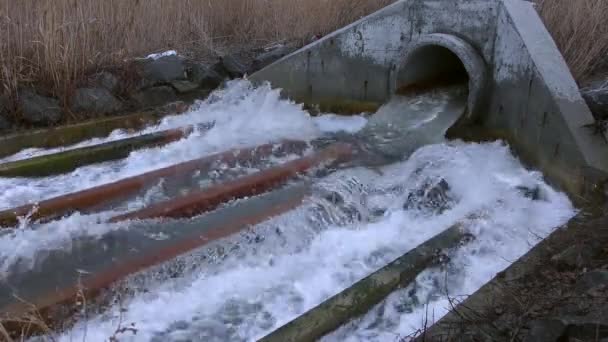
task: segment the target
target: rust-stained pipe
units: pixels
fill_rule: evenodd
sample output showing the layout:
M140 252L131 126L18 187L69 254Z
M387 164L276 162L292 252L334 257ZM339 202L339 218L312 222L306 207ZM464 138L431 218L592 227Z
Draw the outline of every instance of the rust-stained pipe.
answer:
M109 222L118 222L126 220L168 217L175 218L190 217L214 209L221 204L237 198L258 195L278 186L299 175L315 167L325 163L331 163L349 160L354 151L351 145L342 143L334 143L326 148L309 156L304 157L249 175L241 177L231 181L219 184L210 188L195 192L188 195L161 203L129 213L113 217Z
M286 197L274 203L268 208L257 210L253 213L239 217L229 216L221 225L202 227L194 233L187 235L175 242L157 249L152 249L137 253L126 260L116 260L102 270L91 274L86 274L76 283L65 288L59 288L26 302L17 300L12 304L1 308L0 321L12 335L19 338L42 332L40 327L29 325L24 317L34 314L41 318L47 326L52 327L65 318L66 310L72 313L78 310L79 306L75 304L78 300L86 299L89 303L102 292L116 282L132 274L167 261L217 240L227 237L254 225L258 224L295 208L302 204L308 193L307 187L288 192ZM68 307L62 309L63 304Z
M227 215L225 220L220 220L221 224L206 226L184 235L175 241L159 247L136 251L125 259L118 259L105 266L99 271L85 275L77 281L65 287L60 287L51 292L29 298L27 302L16 301L1 309L0 319L8 331L19 337L40 332L39 328L30 326L23 318L34 313L43 320L47 326L53 327L79 308L78 301L84 299L90 302L114 283L132 274L162 263L218 240L231 235L293 209L300 205L309 193L308 186L288 190L283 197L268 206L256 210L252 213L245 212L241 215ZM314 168L332 164L350 159L353 152L352 145L337 143L311 155L224 184L200 193L184 197L191 200L198 199L192 202L180 200L170 206L171 210L163 214L174 217L194 214L214 207L223 201L239 196L260 194ZM134 217L155 217L156 213L144 210L127 215Z
M0 211L0 226L15 226L18 222L18 218L30 214L30 219L35 220L62 216L70 212L87 210L113 200L120 199L132 195L164 177L179 177L197 170L209 168L216 164L226 163L231 166L244 162L258 160L278 152L300 153L307 148L306 142L294 141L283 141L276 144L266 144L251 148L231 150L224 152L178 164L124 179L119 181L95 187L85 190L48 199L35 204L28 204L14 208ZM36 206L36 212L33 211Z

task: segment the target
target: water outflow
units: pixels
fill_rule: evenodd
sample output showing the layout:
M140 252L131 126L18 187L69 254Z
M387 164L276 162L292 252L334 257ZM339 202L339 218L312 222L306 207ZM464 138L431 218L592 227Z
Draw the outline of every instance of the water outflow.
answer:
M442 142L447 131L464 113L467 100L467 84L462 84L448 87L437 88L427 92L407 96L397 95L377 112L369 121L367 126L355 135L374 153L382 155L389 159L398 159L408 156L421 146Z
M323 139L330 140L345 140L357 146L362 153L354 163L355 165L376 166L384 165L405 159L421 146L443 142L447 130L455 124L465 112L468 92L466 84L458 84L449 86L439 87L432 90L404 95L394 95L392 99L378 110L369 120L366 126L353 134L338 132Z
M541 174L525 169L502 142L475 144L444 140L444 133L462 114L466 100L461 89L452 88L408 97L399 97L386 104L362 130L363 115L347 120L329 114L320 119L308 117L295 103L279 99L278 94L267 87L255 88L238 82L204 104L214 115L200 111L181 118L198 122L214 117L219 121L206 136L189 139L130 158L122 164L112 164L86 169L101 176L104 171L120 175L151 167L146 158L158 162L157 154L174 160L193 155L199 156L224 149L273 140L278 137L305 139L323 145L324 141L347 140L357 144L367 152L363 161L318 179L311 179L312 194L301 207L154 269L132 277L122 284L132 290L122 294L113 306L98 312L91 307L74 326L54 337L60 341L101 341L114 337L121 341L252 341L267 334L457 222L462 222L477 239L463 248L446 269L428 271L406 292L400 291L360 320L325 338L330 341L391 340L410 334L422 325L425 305L437 320L446 312L444 284L459 295L470 294L557 227L575 214L566 196L545 184ZM85 236L94 240L116 230L137 230L142 224L108 225L100 222L111 211L92 215L76 214L60 221L0 236L2 266L19 264L23 273L53 249L69 250L78 246L72 243ZM34 184L42 186L31 191L47 194L59 192L62 184L90 178L90 174L78 173ZM180 223L155 229L155 237L160 239L179 228ZM4 196L17 203L33 195L20 197L15 193ZM127 205L139 208L143 199L137 198ZM538 196L530 197L521 189L532 189Z

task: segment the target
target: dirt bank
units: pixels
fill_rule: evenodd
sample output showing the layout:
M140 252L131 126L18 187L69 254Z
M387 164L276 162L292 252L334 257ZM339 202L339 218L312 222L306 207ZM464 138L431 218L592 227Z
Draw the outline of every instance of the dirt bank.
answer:
M559 229L509 268L497 275L495 279L459 305L459 298L454 298L454 310L437 324L417 337L417 341L524 341L528 342L591 341L606 341L608 337L608 216L602 213L597 218L588 212L582 212L566 226Z

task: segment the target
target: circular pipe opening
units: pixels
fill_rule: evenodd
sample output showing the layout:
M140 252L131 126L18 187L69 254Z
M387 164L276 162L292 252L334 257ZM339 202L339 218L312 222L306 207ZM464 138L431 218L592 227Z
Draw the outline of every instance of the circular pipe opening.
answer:
M398 67L394 88L396 93L426 90L461 83L468 84L468 91L467 108L465 113L466 119L473 120L475 115L480 112L480 107L486 80L486 65L482 58L471 45L459 38L451 35L438 33L425 35L410 45Z
M398 75L396 91L397 94L402 94L420 90L429 90L437 87L468 83L469 77L466 69L459 57L450 50L442 46L434 45L425 45L411 53L405 66Z

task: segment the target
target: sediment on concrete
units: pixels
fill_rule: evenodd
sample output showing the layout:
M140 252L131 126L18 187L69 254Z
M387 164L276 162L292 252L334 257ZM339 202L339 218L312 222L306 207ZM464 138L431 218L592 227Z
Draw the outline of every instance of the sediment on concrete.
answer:
M94 120L71 125L20 133L6 136L0 137L0 157L11 155L28 148L53 148L76 144L88 139L105 137L115 130L119 129L132 130L140 130L147 126L156 124L164 117L169 115L178 114L186 109L187 105L175 105L175 111L167 110L158 110L142 112L128 115Z
M250 148L230 150L167 167L81 191L56 197L38 202L0 211L0 226L9 227L18 224L18 218L28 216L30 220L50 219L60 217L75 211L84 211L98 209L109 203L127 198L150 186L162 178L169 179L177 179L199 170L205 172L224 165L231 167L244 163L255 163L270 156L283 156L289 154L302 154L308 146L305 142L297 141L280 141L274 144L266 144Z
M467 236L460 224L451 227L420 245L369 276L359 281L349 288L334 296L292 321L259 340L261 342L314 341L335 330L349 321L367 312L398 288L409 285L424 269L437 264L441 259L442 252L457 247Z
M28 159L0 164L0 177L45 177L70 172L82 166L125 158L134 150L150 147L160 146L177 141L187 136L192 133L194 127L184 127L186 128L168 130L100 144L66 151L48 155L44 155Z
M111 218L109 222L119 222L127 220L139 220L155 218L178 218L191 217L216 208L222 204L235 199L258 195L273 189L296 177L300 176L316 167L328 167L334 164L350 160L354 152L353 147L347 144L335 143L322 150L301 158L261 171L248 175L205 189L190 194L176 199L171 200L129 213Z
M150 224L132 229L114 231L98 239L84 239L77 242L70 251L53 251L30 272L11 272L0 285L0 322L9 332L13 338L27 337L37 333L46 333L45 326L56 331L67 328L73 321L70 317L82 311L81 302L86 301L89 310L100 310L113 303L112 286L122 279L194 251L221 239L235 234L300 206L310 193L310 183L295 183L285 188L239 202L232 206L222 208L193 220L184 220L162 224ZM32 325L27 318L33 315L41 319L46 326ZM168 235L168 239L156 239L157 234Z

